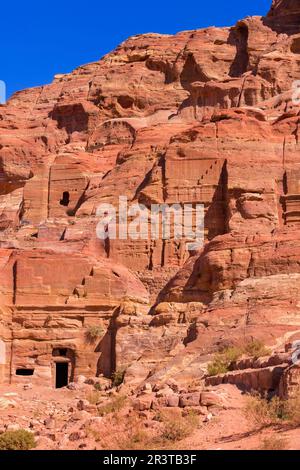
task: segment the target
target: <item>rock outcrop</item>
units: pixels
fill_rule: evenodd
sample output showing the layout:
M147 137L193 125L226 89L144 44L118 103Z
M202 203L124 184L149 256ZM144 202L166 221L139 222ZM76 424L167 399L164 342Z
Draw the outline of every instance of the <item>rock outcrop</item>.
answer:
M287 27L291 27L296 29L299 24L300 18L300 8L299 4L297 0L273 0L270 12L269 11L268 17L276 24L282 27L282 26Z
M203 379L210 356L222 346L256 338L275 350L300 337L300 113L297 93L300 76L300 9L297 1L274 0L267 17L248 17L227 28L209 28L170 35L146 34L130 38L99 61L80 67L69 74L55 76L52 84L17 92L0 111L0 380L46 384L62 386L82 374L89 377L125 374L124 384L138 386L147 378L160 381L174 377L182 382ZM203 204L205 212L203 250L190 253L186 248L187 239L151 240L116 239L104 244L96 235L97 209L102 203L118 205L120 196L126 196L129 202L144 204L149 211L152 204ZM265 383L272 383L272 369Z

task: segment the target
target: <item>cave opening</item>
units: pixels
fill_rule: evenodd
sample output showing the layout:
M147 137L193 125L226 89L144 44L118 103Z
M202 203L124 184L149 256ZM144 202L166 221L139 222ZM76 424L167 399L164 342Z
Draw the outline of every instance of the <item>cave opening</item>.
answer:
M32 376L34 373L34 369L29 369L21 368L16 370L16 375L19 376Z

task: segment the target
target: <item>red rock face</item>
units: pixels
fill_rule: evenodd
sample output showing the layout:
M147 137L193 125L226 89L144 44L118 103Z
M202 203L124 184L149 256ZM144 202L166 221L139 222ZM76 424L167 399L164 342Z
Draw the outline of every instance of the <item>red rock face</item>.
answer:
M296 34L299 32L300 16L300 8L298 0L273 0L272 5L270 11L265 20L265 24L270 26L279 33L292 34Z
M271 346L283 344L298 331L300 323L300 119L299 106L295 100L296 81L300 79L300 9L297 1L274 1L268 17L248 17L230 28L209 28L170 35L147 34L130 38L101 60L81 67L69 74L56 76L52 84L16 93L0 111L0 339L0 369L3 380L23 380L16 370L33 369L32 381L55 385L56 361L67 361L69 381L79 374L110 376L115 370L127 368L125 380L137 384L152 372L158 378L168 366L180 376L198 374L205 355L224 343L238 341L245 336L262 338ZM96 237L97 209L100 203L118 204L120 195L149 207L154 203L202 203L205 207L205 248L190 258L183 240L111 240L109 249Z
M300 12L300 8L298 0L273 0L272 4L271 9L268 16L271 17L278 17L282 20L292 22L295 24L299 24Z

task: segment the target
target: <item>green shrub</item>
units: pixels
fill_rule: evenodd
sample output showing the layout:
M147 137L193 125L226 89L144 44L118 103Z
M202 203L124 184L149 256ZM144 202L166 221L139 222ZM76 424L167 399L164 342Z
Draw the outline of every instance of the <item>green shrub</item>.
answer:
M103 336L104 332L104 330L102 326L98 325L91 325L93 326L89 326L86 331L86 337L87 341L92 343Z
M112 386L115 387L116 387L122 384L124 380L125 372L126 372L125 369L120 369L116 371L115 371L112 376Z
M163 432L156 438L156 442L165 445L169 442L176 442L186 438L190 436L199 425L199 418L194 411L190 411L184 416L171 416L162 412L158 413L157 418L158 421L164 424Z
M255 340L250 341L246 343L243 349L243 352L249 356L257 358L269 355L270 354L270 350L266 347L262 341L254 339Z
M94 384L94 389L99 392L103 391L102 390L101 384L97 382L97 383Z
M207 372L209 376L214 376L222 374L226 374L224 373L228 372L228 366L220 359L214 359L214 361L208 365Z
M0 450L29 450L37 446L36 444L34 436L31 432L21 429L22 430L11 431L7 431L0 435Z
M168 449L168 450L177 448L178 442L192 435L199 425L199 416L193 411L188 411L185 416L170 413L166 411L158 411L154 420L161 422L160 428L153 431L153 429L146 428L144 423L138 417L137 421L136 418L127 421L127 429L128 431L120 443L121 449L127 450L136 449L146 450Z
M227 347L222 351L216 354L212 362L208 366L207 371L209 376L219 375L228 372L232 363L237 361L241 356L243 352L240 348L234 347Z
M121 395L111 401L107 404L98 407L98 412L100 416L104 416L111 413L115 413L120 411L126 404L127 403L127 399L125 396Z
M242 347L228 347L224 349L220 352L215 355L213 360L208 366L207 371L209 376L212 376L227 373L230 369L231 365L239 359L240 359L243 354L256 358L266 356L271 353L260 340L253 339L255 340L247 341Z
M166 424L161 436L163 440L174 442L179 441L187 437L191 434L191 432L186 423L181 420L177 420L176 422L170 422Z
M271 401L266 398L256 395L252 395L248 400L245 411L247 418L254 422L257 426L262 427L268 426L279 423L283 421L291 420L291 415L290 417L288 411L289 405L289 401L282 400L278 397L274 397Z

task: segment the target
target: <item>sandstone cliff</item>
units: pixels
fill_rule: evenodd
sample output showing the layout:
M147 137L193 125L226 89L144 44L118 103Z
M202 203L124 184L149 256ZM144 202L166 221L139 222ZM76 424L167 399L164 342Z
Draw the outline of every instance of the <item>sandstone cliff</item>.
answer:
M80 374L93 377L102 373L109 378L115 370L126 370L125 383L138 385L147 377L202 377L209 355L222 346L251 338L261 338L270 348L282 347L300 335L300 112L295 97L295 82L300 79L300 9L297 1L274 0L268 17L248 17L227 28L209 28L170 35L148 34L132 37L99 61L80 67L69 74L56 76L52 84L16 93L0 111L0 370L3 381L22 381L28 370L36 383L55 384L56 363L68 363L69 381ZM97 208L101 202L117 204L120 194L149 207L154 203L202 203L205 207L205 246L201 252L190 255L177 240L111 240L109 252L96 237Z

